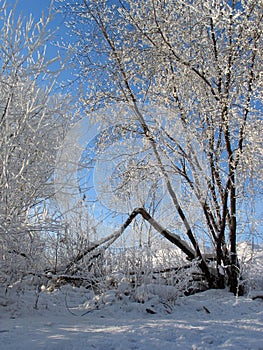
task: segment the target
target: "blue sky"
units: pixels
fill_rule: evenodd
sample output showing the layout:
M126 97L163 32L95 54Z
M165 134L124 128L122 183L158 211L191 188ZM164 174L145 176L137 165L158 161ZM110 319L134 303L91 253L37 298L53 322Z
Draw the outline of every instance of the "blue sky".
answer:
M43 10L46 14L47 13L51 2L50 0L7 0L7 6L13 7L16 2L17 4L17 10L26 16L31 13L35 16L39 18L42 14Z
M15 8L16 3L16 17L20 14L22 15L22 18L26 20L31 13L36 23L42 17L43 13L47 17L52 0L6 0L7 8L10 9ZM64 23L64 19L63 14L57 13L54 17L51 23L49 28L54 32L54 37L53 41L56 42L60 41L61 37L63 37L65 41L69 41L67 35L67 29ZM52 58L57 56L57 47L52 43L47 43L47 58ZM73 76L73 72L69 65L65 71L61 75L59 80L64 82L68 80L72 80ZM60 54L63 56L66 55L67 51L60 50ZM53 9L55 9L56 2L53 0ZM0 4L4 1L0 0ZM72 41L72 38L69 40Z

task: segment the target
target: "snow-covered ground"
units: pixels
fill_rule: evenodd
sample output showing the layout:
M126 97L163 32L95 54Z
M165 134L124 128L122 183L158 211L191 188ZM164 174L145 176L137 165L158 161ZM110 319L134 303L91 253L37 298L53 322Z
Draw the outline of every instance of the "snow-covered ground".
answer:
M87 303L88 293L84 288L63 287L52 293L41 292L35 310L36 296L33 292L26 292L15 295L7 303L5 298L0 299L0 350L9 350L39 349L74 350L95 349L106 350L139 349L143 350L176 349L252 349L263 350L263 300L259 298L253 300L251 296L236 298L225 290L212 290L185 297L178 298L173 304L157 303L152 299L144 303L136 303L120 297L113 291L106 293L97 310L95 304Z
M100 291L96 290L92 291L83 287L78 288L66 285L50 290L46 287L32 289L33 280L24 280L7 287L0 285L0 350L26 350L30 349L63 350L121 350L198 349L203 350L208 349L263 350L263 249L259 247L255 253L245 245L239 253L243 260L249 262L244 271L244 275L250 288L247 292L246 296L237 298L226 290L210 290L190 296L179 296L174 287L146 283L129 292L127 283L120 283L115 289Z

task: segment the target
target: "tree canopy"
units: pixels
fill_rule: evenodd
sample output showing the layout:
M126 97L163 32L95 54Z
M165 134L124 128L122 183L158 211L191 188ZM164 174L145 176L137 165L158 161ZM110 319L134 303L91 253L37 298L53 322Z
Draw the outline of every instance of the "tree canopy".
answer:
M236 247L238 235L244 224L242 209L244 202L249 206L255 199L255 193L262 193L261 179L262 144L257 137L262 124L262 3L255 1L141 1L84 1L62 5L69 16L69 28L78 38L75 64L80 73L80 79L85 85L85 92L82 98L88 112L121 102L128 113L115 113L108 120L102 117L100 121L104 126L111 125L111 134L122 125L123 140L132 147L135 142L139 147L127 154L120 145L118 152L124 156L118 158L114 179L111 173L111 183L115 183L115 195L119 191L128 195L130 183L141 181L146 177L149 183L155 181L156 188L151 190L151 194L158 194L157 188L163 182L170 202L169 209L174 219L175 230L190 243L211 285L223 285L229 283L232 291L237 292L238 261ZM200 237L201 232L208 237L216 255L218 273L211 272L201 250ZM141 204L147 211L152 210L148 201ZM198 218L192 219L192 213L198 209ZM226 273L224 277L218 270L223 266ZM106 146L102 139L98 148ZM163 216L158 218L168 225Z

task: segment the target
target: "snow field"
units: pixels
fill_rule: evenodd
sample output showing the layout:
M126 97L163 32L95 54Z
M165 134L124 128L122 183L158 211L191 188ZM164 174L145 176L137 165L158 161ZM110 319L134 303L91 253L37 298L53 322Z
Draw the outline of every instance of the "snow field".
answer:
M41 292L38 301L38 309L34 309L36 294L32 292L23 292L17 299L4 305L2 296L0 324L0 350L44 349L49 350L80 350L89 349L108 350L137 349L143 350L176 349L236 349L263 350L263 301L259 298L254 300L250 297L234 297L225 290L211 290L186 297L180 297L173 304L168 306L153 297L144 303L132 302L127 298L120 298L117 291L108 291L100 302L90 299L89 292L83 288L64 287L51 293Z

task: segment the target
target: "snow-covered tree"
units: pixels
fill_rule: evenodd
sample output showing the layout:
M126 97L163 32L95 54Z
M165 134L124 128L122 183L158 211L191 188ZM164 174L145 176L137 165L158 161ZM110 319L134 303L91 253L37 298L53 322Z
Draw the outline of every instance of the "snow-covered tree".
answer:
M52 18L52 13L35 21L32 16L26 19L18 15L15 10L9 8L3 1L2 6L0 14L0 176L0 243L1 259L4 265L1 272L13 270L14 274L19 270L24 271L26 265L41 264L45 243L42 234L43 230L54 230L54 224L49 215L48 202L54 194L52 179L57 151L64 135L68 121L70 96L64 97L58 92L58 78L63 66L63 62L58 54L46 54L53 36L50 26Z
M114 143L124 139L126 146L118 148L119 161L111 181L112 186L124 196L130 194L130 185L142 181L154 183L157 196L159 186L164 186L159 199L165 209L157 217L162 226L148 216L149 204L146 200L140 205L144 208L131 215L139 213L185 252L189 259L198 258L210 287L223 287L228 283L232 292L238 293L239 266L236 246L239 230L245 224L242 215L242 205L245 199L248 203L255 200L250 193L262 194L262 145L258 137L262 124L262 2L253 0L231 1L198 0L190 1L130 1L82 0L77 2L60 0L61 5L70 17L68 24L78 41L75 63L80 73L79 78L85 88L82 97L88 112L119 102L125 104L110 115L97 112L98 118L105 127L110 127L108 138L103 135L97 146L101 151L110 146L109 139L115 138ZM216 270L212 269L206 258L201 243L206 237L216 257ZM177 234L166 231L162 227L172 228ZM138 148L128 153L127 147L133 148L136 143Z

